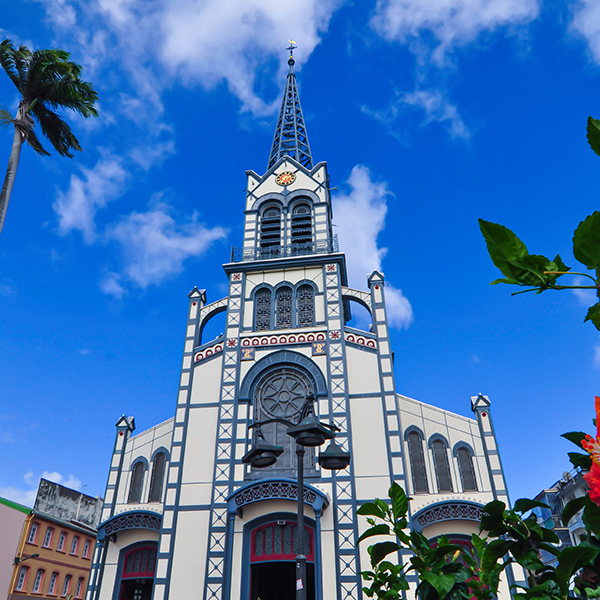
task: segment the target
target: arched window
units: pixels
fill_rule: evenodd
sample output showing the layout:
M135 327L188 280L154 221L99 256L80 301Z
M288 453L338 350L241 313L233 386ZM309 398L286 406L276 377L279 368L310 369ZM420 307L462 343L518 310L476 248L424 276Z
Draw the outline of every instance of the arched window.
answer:
M271 315L272 293L270 289L263 288L257 291L255 295L255 331L266 330L271 330Z
M433 454L436 475L438 487L438 492L451 492L453 491L446 444L441 439L437 439L432 442L431 447Z
M164 452L160 452L155 455L153 462L152 474L150 483L149 502L161 502L163 483L166 462L166 456Z
M408 436L408 444L414 493L428 493L428 488L426 470L421 435L415 431L411 431Z
M133 469L129 493L128 502L131 503L140 503L145 468L143 462L137 462Z
M122 578L149 578L154 576L156 559L156 546L145 546L138 547L126 553L124 558Z
M292 290L288 287L282 287L277 290L276 295L276 304L275 308L276 322L276 329L292 328Z
M261 421L274 418L282 418L295 423L299 422L300 413L307 397L310 393L314 393L313 386L307 376L300 370L290 366L281 366L271 371L265 375L255 388L255 421ZM268 443L284 447L284 453L278 457L277 461L272 467L258 470L267 473L272 470L288 470L296 468L295 442L287 433L287 425L280 423L273 423L262 426L262 432ZM305 469L315 469L315 456L314 449L307 446L304 463Z
M40 593L41 588L44 574L44 570L39 568L36 574L32 591L34 593Z
M262 214L260 226L260 244L261 248L279 248L281 241L281 219L279 207L268 207Z
M301 245L309 245L312 241L312 217L311 208L306 204L302 203L294 206L291 219L291 239L292 245L298 246Z
M314 307L314 291L311 285L303 285L298 288L297 300L298 304L297 312L298 316L297 327L309 327L313 326L315 322Z
M462 447L457 450L456 454L458 462L463 491L476 491L478 490L476 482L473 462L471 453L466 447Z

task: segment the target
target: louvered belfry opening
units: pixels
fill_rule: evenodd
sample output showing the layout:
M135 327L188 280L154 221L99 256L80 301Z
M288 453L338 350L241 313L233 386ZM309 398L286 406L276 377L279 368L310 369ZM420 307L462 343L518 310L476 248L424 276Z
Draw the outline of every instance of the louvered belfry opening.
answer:
M304 204L301 204L294 207L291 219L291 243L296 246L310 244L312 241L312 215L310 207Z
M281 244L281 214L279 209L275 207L272 207L265 210L262 215L260 233L260 244L261 248L270 249L274 250L279 248Z

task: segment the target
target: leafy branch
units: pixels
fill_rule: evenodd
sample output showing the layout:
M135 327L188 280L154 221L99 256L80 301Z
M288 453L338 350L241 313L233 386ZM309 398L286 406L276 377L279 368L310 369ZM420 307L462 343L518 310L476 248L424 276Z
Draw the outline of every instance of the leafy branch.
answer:
M530 292L541 293L547 290L557 290L589 289L596 291L596 296L600 299L600 211L596 211L583 220L574 232L573 241L573 252L575 259L594 273L575 272L563 262L558 253L552 260L542 255L530 254L526 246L513 231L502 225L479 219L480 229L485 239L489 255L495 265L505 277L493 281L492 284L505 283L526 288L512 295ZM590 321L600 331L600 301L589 308L584 321ZM594 285L585 285L577 283L569 284L558 283L558 279L567 276L585 277L591 280ZM600 129L598 133L600 139Z

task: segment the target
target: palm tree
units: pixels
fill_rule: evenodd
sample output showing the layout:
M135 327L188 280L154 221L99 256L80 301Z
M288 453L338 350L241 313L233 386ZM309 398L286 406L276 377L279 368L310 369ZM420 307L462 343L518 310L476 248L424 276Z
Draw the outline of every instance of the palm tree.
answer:
M49 155L40 142L34 130L35 121L38 122L43 133L60 155L72 158L71 149L81 151L80 144L66 122L55 112L50 109L67 108L73 110L85 117L99 116L95 106L97 94L91 83L80 80L81 66L68 60L70 53L59 49L37 50L32 52L25 45L15 49L9 39L0 43L0 63L21 94L18 111L14 119L6 109L0 109L0 125L14 125L14 138L6 175L0 194L0 233L4 224L7 209L15 179L22 145L26 141L40 155Z

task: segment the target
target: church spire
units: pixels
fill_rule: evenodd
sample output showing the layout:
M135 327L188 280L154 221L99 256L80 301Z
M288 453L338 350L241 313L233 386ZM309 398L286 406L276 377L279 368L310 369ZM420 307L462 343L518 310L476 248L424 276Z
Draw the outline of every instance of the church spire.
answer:
M295 61L293 56L294 42L290 41L290 56L288 61L289 67L284 95L275 133L272 148L269 159L268 168L272 167L282 156L287 155L293 158L307 169L312 169L312 158L298 92L294 68Z

